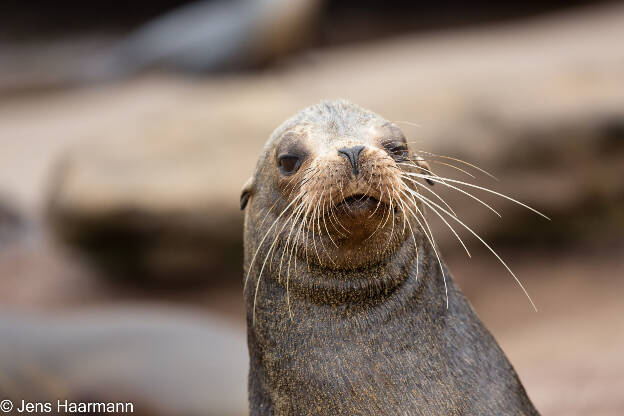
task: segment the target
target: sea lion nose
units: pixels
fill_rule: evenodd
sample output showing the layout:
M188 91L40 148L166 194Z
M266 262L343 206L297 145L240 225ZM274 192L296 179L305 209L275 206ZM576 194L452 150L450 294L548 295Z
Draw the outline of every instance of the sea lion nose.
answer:
M366 146L353 146L355 147L343 148L338 149L338 154L347 158L351 165L353 169L353 173L355 177L359 174L358 163L359 156L361 152Z

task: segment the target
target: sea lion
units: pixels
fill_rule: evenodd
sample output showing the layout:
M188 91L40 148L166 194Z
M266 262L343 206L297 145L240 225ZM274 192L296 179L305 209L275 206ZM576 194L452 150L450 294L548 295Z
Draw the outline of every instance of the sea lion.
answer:
M347 101L329 101L308 107L278 127L265 145L253 175L241 193L241 208L246 209L244 230L247 322L250 365L248 384L251 415L538 415L511 364L453 281L443 265L423 213L425 208L436 213L451 212L425 192L427 180L453 186L431 173L425 157L410 152L403 132L394 124Z

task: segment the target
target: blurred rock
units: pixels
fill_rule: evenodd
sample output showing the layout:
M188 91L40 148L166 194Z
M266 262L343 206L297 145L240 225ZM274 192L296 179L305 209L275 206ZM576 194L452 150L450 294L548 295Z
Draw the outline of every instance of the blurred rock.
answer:
M499 117L486 134L494 137L498 136L507 138L499 142L496 153L491 160L481 158L492 169L505 177L505 181L495 187L539 207L552 218L553 222L545 222L528 211L513 211L506 214L503 222L485 224L489 238L499 243L514 244L535 244L556 246L595 243L610 244L621 242L624 234L624 180L624 117L624 107L605 106L601 108L587 108L583 111L560 114L542 109L538 116L549 118L547 122L540 122L536 111L535 121L518 123ZM476 154L468 159L475 160Z
M238 268L242 217L237 210L238 191L252 171L261 146L278 123L301 108L324 98L345 97L398 122L407 134L412 147L467 159L498 175L500 183L477 177L477 184L492 187L537 207L555 219L550 223L516 209L503 209L504 221L492 220L488 211L462 202L460 216L486 235L520 245L540 241L556 244L593 238L608 240L622 237L622 127L624 116L624 52L617 40L624 38L624 7L614 6L479 30L410 37L353 48L346 48L310 55L281 72L194 82L177 80L173 85L150 81L124 90L125 101L118 99L134 116L116 116L95 134L93 125L83 132L93 139L69 151L50 194L50 218L59 236L99 258L130 270L136 276L165 273L181 280L194 269L203 277L218 274L219 267ZM148 117L127 102L136 93L160 99ZM110 103L90 109L96 126L98 111L108 111ZM443 192L451 204L458 203L461 195ZM436 172L462 175L435 164ZM443 232L439 240L446 246L450 241Z
M236 199L229 201L212 184L223 181L226 174L212 161L220 157L213 151L219 144L171 131L160 140L161 131L147 129L142 136L131 137L127 134L112 140L74 150L67 155L57 169L49 206L49 213L54 230L65 240L87 251L106 270L114 276L168 287L200 282L232 284L229 264L241 264L241 239L238 235L240 212L232 206Z
M15 238L19 233L25 229L25 220L12 203L0 195L0 245Z
M226 323L205 315L192 315L173 310L137 307L85 312L55 316L31 315L18 315L4 311L0 320L0 396L15 401L24 400L57 402L55 400L133 402L136 414L153 416L164 415L194 415L235 416L247 414L246 379L248 363L244 327L234 329Z

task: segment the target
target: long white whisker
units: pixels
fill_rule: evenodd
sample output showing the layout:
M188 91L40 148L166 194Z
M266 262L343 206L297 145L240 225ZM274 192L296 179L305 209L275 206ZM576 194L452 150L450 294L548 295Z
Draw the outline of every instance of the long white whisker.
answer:
M471 255L469 251L463 241L452 226L448 222L434 207L427 202L427 198L414 191L407 187L405 189L415 197L419 199L429 207L445 224L451 231L455 236L462 246L466 252L469 258L471 258Z
M537 308L527 291L521 282L506 263L502 259L491 246L484 241L480 236L464 223L460 220L451 214L442 207L437 204L434 201L430 200L427 202L429 202L448 215L453 219L460 224L478 239L499 261L507 270L513 277L524 293L527 298L530 302L536 312L537 312ZM421 196L423 199L429 199L425 197Z
M277 222L288 209L291 206L299 199L304 195L299 193L284 209L279 215L269 228L264 236L254 254L250 263L249 269L246 276L244 284L244 290L245 290L251 270L253 269L257 255L270 232Z
M290 244L291 239L293 231L299 217L303 213L304 207L303 201L294 211L291 217L295 215L290 228L282 254L280 258L279 268L278 275L278 282L281 282L281 273L283 262L284 256L287 251Z
M476 179L476 177L467 171L452 164L435 160L427 160L429 161L433 163L434 163L450 167L459 171L474 179Z
M485 191L496 195L506 199L513 202L530 210L548 220L551 220L546 215L531 207L519 201L501 193L473 184L457 180L447 178L443 178L443 181L437 178L430 175L426 175L408 172L405 172L405 174L431 180L435 182L440 182L447 181L471 187Z
M372 238L382 226L383 221L385 217L385 214L379 222L376 228L364 241L366 241ZM373 213L369 218L376 212L381 204L381 200L385 191L385 189L381 191L381 196L375 209Z
M326 204L324 203L323 202L322 211L322 216L324 227L327 233L327 235L330 240L337 249L338 247L338 246L335 242L331 236L331 234L328 229L326 220L325 215L325 208Z
M471 198L478 202L487 208L500 218L502 217L500 213L490 205L468 192L460 188L450 184L446 183L445 180L450 180L447 178L442 178L436 175L433 175L437 178L439 178L441 184L457 191ZM428 190L428 188L411 178L403 176L403 178L407 179L418 186L423 188ZM416 176L417 174L409 172L403 172L403 175L411 174ZM416 165L415 167L422 169ZM453 210L450 210L456 215ZM430 181L434 179L429 178Z
M457 215L453 208L437 193L431 189L427 186L422 185L416 181L411 178L407 177L403 175L403 171L401 171L401 177L408 180L412 183L431 193L450 210L455 215Z
M320 202L320 199L322 195L319 195L319 197L315 204L314 210L313 210L311 214L312 216L311 221L312 239L314 248L320 265L322 266L323 264L319 254L316 242L315 233L315 218L316 218L318 214L318 210ZM320 238L320 233L319 236Z
M475 165L461 159L456 158L444 155L439 155L431 152L420 150L416 151L419 153L423 153L428 154L432 156L449 160L458 161L456 162L462 163L475 169L485 174L493 179L497 181L499 181L499 179L495 176L483 169Z
M418 223L427 239L428 239L431 245L438 262L443 278L445 289L447 308L447 310L449 306L448 291L446 280L446 276L442 262L437 249L433 235L429 226L423 214L419 208L414 200L414 207L421 216L426 225L427 230L425 228L420 220L416 214L409 207L409 205L405 205ZM401 192L409 199L411 199L409 195L402 188L398 191ZM430 234L427 233L428 230Z
M253 308L252 313L252 324L256 325L255 324L255 314L257 298L259 287L261 280L262 275L266 264L269 257L273 252L274 247L278 240L279 234L278 235L271 246L270 245L269 251L266 256L261 268L257 279L255 291L254 296ZM284 226L280 230L280 234L284 227ZM288 223L286 221L284 225Z

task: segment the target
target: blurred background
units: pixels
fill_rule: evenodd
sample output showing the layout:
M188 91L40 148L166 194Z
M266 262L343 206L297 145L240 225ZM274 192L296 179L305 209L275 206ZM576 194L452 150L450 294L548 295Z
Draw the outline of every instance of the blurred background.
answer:
M513 363L537 408L545 415L624 415L624 3L558 0L490 3L485 1L264 0L123 2L115 0L72 3L3 1L0 32L0 400L132 401L140 415L245 415L247 358L242 290L242 214L238 208L239 193L271 131L297 110L324 99L347 98L401 125L413 148L464 159L495 174L497 181L472 169L475 178L437 163L435 172L502 191L548 214L550 222L505 201L478 194L502 212L502 219L458 193L438 189L464 220L496 248L526 286L540 310L535 314L518 286L494 257L466 234L473 256L469 260L444 226L431 217L437 238L452 274Z

